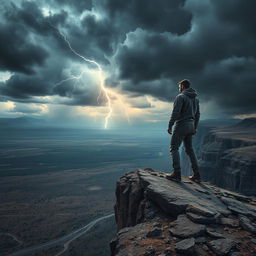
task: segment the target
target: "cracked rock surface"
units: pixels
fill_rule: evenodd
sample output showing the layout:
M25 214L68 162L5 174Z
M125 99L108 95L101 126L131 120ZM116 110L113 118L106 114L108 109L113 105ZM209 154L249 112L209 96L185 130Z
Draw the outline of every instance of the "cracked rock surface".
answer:
M255 231L256 215L256 198L252 196L247 196L217 187L207 182L203 182L200 184L192 182L186 177L182 177L182 183L167 180L164 172L147 168L143 169L136 169L123 175L116 183L116 203L114 207L116 223L118 228L116 237L110 242L111 256L131 256L154 255L158 256L179 255L252 255L256 252L256 235Z

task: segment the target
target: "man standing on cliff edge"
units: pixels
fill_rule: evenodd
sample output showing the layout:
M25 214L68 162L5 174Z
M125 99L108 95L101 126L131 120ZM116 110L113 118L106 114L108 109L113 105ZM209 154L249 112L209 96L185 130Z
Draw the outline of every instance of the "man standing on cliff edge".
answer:
M193 171L193 175L188 177L189 179L196 182L200 183L200 175L198 165L197 158L193 149L192 140L192 136L196 134L197 129L200 116L199 101L196 90L190 87L190 81L185 79L178 83L179 87L179 93L176 97L173 104L173 109L169 123L168 133L172 135L170 146L170 152L172 156L173 162L173 171L171 174L167 174L165 178L176 181L181 181L181 172L180 161L179 148L182 142L183 141L186 152L190 159L191 165ZM171 130L175 122L175 125L173 131Z

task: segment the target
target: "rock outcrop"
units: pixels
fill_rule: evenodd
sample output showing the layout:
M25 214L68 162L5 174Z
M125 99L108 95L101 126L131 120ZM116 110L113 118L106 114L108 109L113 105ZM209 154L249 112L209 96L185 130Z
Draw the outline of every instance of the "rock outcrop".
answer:
M256 165L256 118L248 118L235 125L220 129L212 129L204 138L199 157L199 162L202 179L218 186L241 193L248 195L256 195L256 171L255 173Z
M116 192L115 217L118 229L116 237L110 242L111 256L145 256L192 255L253 255L256 251L256 198L252 196L247 196L217 187L207 182L195 183L183 176L181 183L167 180L164 172L147 168L143 169L137 169L127 173L117 181Z

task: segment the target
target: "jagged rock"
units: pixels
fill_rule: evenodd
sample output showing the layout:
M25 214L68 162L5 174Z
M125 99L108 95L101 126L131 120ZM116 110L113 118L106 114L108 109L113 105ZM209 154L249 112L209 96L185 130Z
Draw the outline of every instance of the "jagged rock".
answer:
M115 212L115 216L118 227L118 229L128 226L132 226L139 222L137 218L140 203L143 197L143 190L139 183L137 182L138 180L137 172L134 171L122 177L117 183L115 194L116 194L117 201L114 207Z
M251 241L252 242L255 244L256 244L256 239L252 238Z
M204 189L200 188L196 187L198 188L195 188L195 190L201 193L208 194L210 194L210 192Z
M256 224L251 221L250 219L245 216L241 215L239 215L239 218L240 226L244 229L255 234L256 234Z
M216 218L214 217L208 217L193 213L189 212L186 213L190 220L194 221L192 222L203 224L216 223Z
M229 196L233 197L233 198L243 202L250 202L252 201L252 197L243 195L238 193L229 191L222 188L220 189L219 190L220 194L221 194L226 197L231 197Z
M198 237L195 239L195 243L205 243L206 239L205 237Z
M150 246L150 248L149 246L144 254L144 256L154 256L156 251L154 247Z
M192 254L194 252L195 240L194 238L188 238L186 239L179 241L181 242L176 243L175 248L178 253L188 254Z
M193 255L202 256L209 256L208 250L205 250L205 248L197 247L195 247L195 253L193 253Z
M207 245L206 244L202 244L204 245L202 246L205 251L209 251L209 249Z
M256 201L254 197L248 199L231 195L233 192L229 193L208 183L203 181L199 184L192 182L187 182L187 177L182 177L183 182L179 183L171 181L166 179L163 172L148 169L140 169L127 173L117 182L116 195L115 215L117 223L117 237L111 241L110 245L111 249L111 256L145 256L146 253L158 256L162 255L166 256L177 255L177 250L175 253L175 245L179 243L180 239L195 238L194 253L189 255L207 256L205 255L214 255L212 250L226 250L230 247L232 248L235 240L239 245L239 249L242 255L250 255L251 248L256 248L247 232L253 233L255 220L253 218L255 211ZM227 227L220 223L222 218L222 223L228 223L226 219L230 219L235 222ZM241 227L237 227L235 223L238 219ZM150 244L155 250L147 249ZM231 248L228 256L235 251ZM236 238L243 237L240 241ZM241 230L242 227L248 231ZM225 240L224 237L228 238L229 240ZM227 244L231 240L234 241Z
M224 239L211 240L213 241L207 242L207 244L212 250L213 251L218 255L225 255L230 252L230 250L237 244L232 239L226 238L222 238Z
M239 221L237 219L225 218L223 217L222 219L221 217L219 222L220 224L232 227L238 227L239 225Z
M236 214L240 214L248 216L251 216L256 219L256 207L248 204L247 203L243 203L234 199L229 198L221 196L223 197L219 198L221 199L221 201L227 205L228 209L236 213Z
M154 229L148 232L146 236L149 237L160 237L162 234L162 229L160 228L154 228Z
M189 220L185 214L180 214L182 215L179 215L176 221L174 221L173 226L170 230L171 234L177 237L182 238L196 237L201 235L204 234L206 226L201 224L196 224L190 220Z
M140 181L142 185L147 191L147 197L155 203L166 213L171 215L175 217L180 214L185 212L187 208L200 209L200 212L211 212L214 216L216 213L220 213L226 215L230 213L222 202L216 198L209 187L203 186L205 190L209 191L209 195L197 191L194 189L201 186L195 183L191 184L187 183L179 183L151 175L144 170L140 170L139 175ZM186 180L185 176L183 179Z
M150 201L146 201L145 205L144 203L143 211L140 215L144 217L144 219L150 220L153 219L159 215L159 210L155 205L154 203ZM137 217L136 219L138 219Z
M165 256L172 256L173 254L173 250L169 248L166 248L164 251Z
M223 234L220 233L215 231L208 228L206 228L206 234L213 238L224 238Z
M242 256L241 253L237 252L232 252L228 255L231 256ZM253 255L252 254L252 256L253 256Z
M159 227L160 229L161 225L161 224L157 222L153 223L154 228L155 227Z
M111 255L116 255L117 251L116 253L116 249L118 244L118 238L116 237L112 239L109 244L111 253Z
M190 212L201 215L208 217L213 217L217 214L216 213L215 211L212 211L206 208L199 205L194 205L192 204L187 207L186 212Z

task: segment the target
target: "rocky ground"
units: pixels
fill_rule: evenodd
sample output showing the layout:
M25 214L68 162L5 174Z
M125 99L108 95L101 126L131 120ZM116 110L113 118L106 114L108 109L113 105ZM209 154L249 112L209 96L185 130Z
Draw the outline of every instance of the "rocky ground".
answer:
M117 181L116 192L115 216L118 229L116 237L111 240L110 247L112 256L146 256L193 255L223 255L236 256L241 255L248 256L256 255L256 198L252 196L246 196L217 187L206 182L199 184L192 182L186 177L182 177L182 183L166 180L164 172L148 168L143 169L137 169L125 174Z

